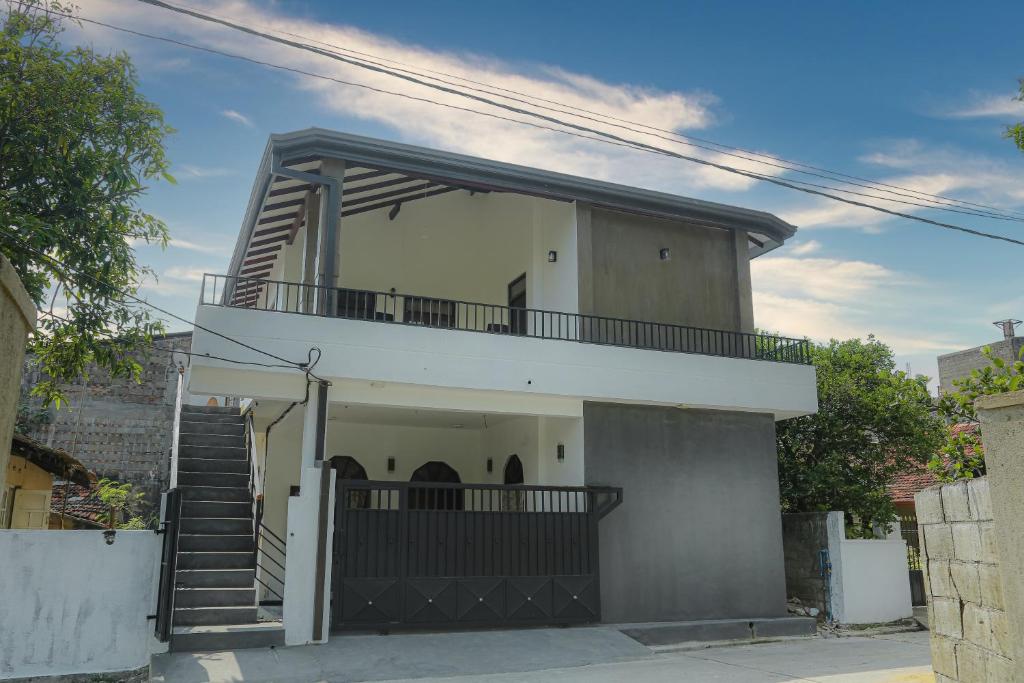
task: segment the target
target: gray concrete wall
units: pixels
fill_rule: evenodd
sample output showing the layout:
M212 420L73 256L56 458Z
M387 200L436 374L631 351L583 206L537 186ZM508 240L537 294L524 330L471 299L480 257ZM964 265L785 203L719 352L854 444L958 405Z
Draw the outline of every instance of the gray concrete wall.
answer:
M624 502L600 523L600 562L603 621L630 622L784 616L786 599L774 423L771 415L640 406L586 403L584 409L586 483L622 486Z
M938 360L939 380L939 393L946 393L954 390L953 380L968 376L972 370L988 366L989 362L982 354L982 349L986 346L990 347L994 355L1007 361L1017 360L1021 350L1024 346L1024 337L1013 337L1015 338L1001 340L993 343L939 356Z
M18 388L22 372L24 352L28 335L35 327L36 317L35 306L7 258L0 254L0 347L5 351L0 361L0 506L4 505L6 490L6 475L19 395ZM4 514L0 511L0 523Z
M829 512L813 512L811 513L791 513L782 515L782 526L785 568L786 590L787 598L798 598L804 607L816 607L823 616L828 613L826 589L826 580L821 573L820 550L829 550L828 524Z
M581 204L577 210L580 313L718 329L751 331L753 327L748 258L745 233L739 239L734 231L693 226L685 223L594 208ZM659 258L661 248L670 249L670 259L664 261Z

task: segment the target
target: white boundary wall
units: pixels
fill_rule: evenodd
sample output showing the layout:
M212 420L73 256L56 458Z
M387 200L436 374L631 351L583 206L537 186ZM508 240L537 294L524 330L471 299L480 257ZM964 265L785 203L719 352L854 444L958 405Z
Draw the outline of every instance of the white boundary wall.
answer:
M107 545L100 530L54 530L36 531L0 530L0 679L128 671L148 666L151 653L166 648L153 638L154 623L146 617L155 611L158 587L162 537L152 531L117 531L113 545Z

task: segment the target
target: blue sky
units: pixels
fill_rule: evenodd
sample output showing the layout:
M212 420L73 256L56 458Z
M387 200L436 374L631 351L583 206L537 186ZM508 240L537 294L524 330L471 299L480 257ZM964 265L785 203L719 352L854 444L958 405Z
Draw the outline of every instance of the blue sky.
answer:
M772 155L957 198L1024 211L1024 156L1000 135L1006 124L1024 118L1024 104L1011 101L1024 64L1015 4L903 3L673 2L501 3L354 3L240 0L225 3L189 1L212 13L483 81ZM143 93L165 110L168 122L177 129L169 148L178 185L154 184L143 205L168 223L176 243L166 250L143 246L139 255L160 277L143 290L152 301L191 318L198 294L198 272L224 272L268 134L316 125L487 156L775 212L801 228L791 244L754 262L755 318L759 326L818 339L877 334L916 372L935 375L935 355L999 338L992 320L1024 316L1020 263L1024 247L973 238L902 219L893 219L686 164L522 128L120 34L87 24L68 33L66 41L128 51L138 65ZM444 99L413 86L126 0L83 0L82 16L351 80ZM1023 238L1024 224L924 210L921 215Z

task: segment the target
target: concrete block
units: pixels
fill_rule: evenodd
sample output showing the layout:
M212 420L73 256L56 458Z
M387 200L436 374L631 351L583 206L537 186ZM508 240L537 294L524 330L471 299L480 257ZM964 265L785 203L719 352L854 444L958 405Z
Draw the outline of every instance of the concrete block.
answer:
M951 580L957 595L961 600L973 603L978 605L982 604L978 567L976 563L953 561L949 566Z
M992 651L996 650L995 640L992 633L991 611L972 603L963 603L962 616L963 639L985 649Z
M968 480L967 485L967 490L970 508L971 516L974 520L987 521L993 519L991 497L988 479L984 477L980 478Z
M963 637L963 630L961 616L960 604L958 600L935 597L932 602L932 633L959 639Z
M952 679L956 679L957 675L957 667L956 654L955 650L957 641L945 637L933 635L930 639L931 651L931 658L933 670L938 674L942 674L948 676Z
M939 597L958 598L959 596L950 574L950 562L947 560L932 560L927 563L928 567L929 587L930 595Z
M989 610L989 621L992 638L993 651L1003 656L1010 657L1013 655L1013 643L1011 639L1009 620L1005 612L998 610Z
M948 560L953 558L953 542L951 525L947 524L924 525L924 540L927 557L931 560Z
M935 676L935 683L960 683L955 677L949 677L945 675L936 673Z
M979 559L982 562L998 565L1000 561L997 545L996 530L993 522L984 522L979 525L979 531L981 539L981 553Z
M809 617L789 617L787 618L757 619L753 620L753 632L755 638L791 637L796 636L815 636L817 632L817 620Z
M990 680L987 675L987 662L989 653L973 644L965 641L957 643L956 652L958 671L958 676L960 683L989 683Z
M707 620L698 621L637 625L622 629L623 633L644 645L653 646L673 645L690 642L725 641L732 640L752 640L753 632L749 620Z
M951 525L952 538L954 549L954 555L955 559L978 562L983 554L981 536L979 525L974 523L958 523Z
M989 653L986 665L986 670L990 681L1012 681L1015 668L1012 660L994 653Z
M979 585L981 596L981 604L986 607L1002 610L1004 607L1002 581L998 565L984 564L978 564Z
M941 524L946 521L943 514L941 491L940 487L935 486L921 491L915 494L915 508L919 525L936 524Z
M970 508L966 485L966 481L960 481L952 484L948 484L941 487L942 504L945 520L946 522L969 521L971 519Z

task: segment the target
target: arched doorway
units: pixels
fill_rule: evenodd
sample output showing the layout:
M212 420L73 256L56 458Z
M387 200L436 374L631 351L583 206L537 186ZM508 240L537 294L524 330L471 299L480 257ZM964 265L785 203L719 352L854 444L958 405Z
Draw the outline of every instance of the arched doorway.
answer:
M409 509L434 510L462 510L464 506L463 491L459 489L439 488L409 488ZM429 461L415 470L410 478L410 482L455 483L461 483L461 479L457 471L443 461Z
M522 485L524 482L524 472L522 462L515 453L507 459L504 469L503 476L503 484L508 485ZM525 491L505 490L502 494L502 509L512 511L521 511L525 510Z
M364 481L368 479L365 468L353 457L344 455L331 457L330 462L331 467L336 470L336 500L341 500L342 493L341 488L342 483L347 480L359 480ZM364 509L369 508L369 490L349 490L349 508Z

